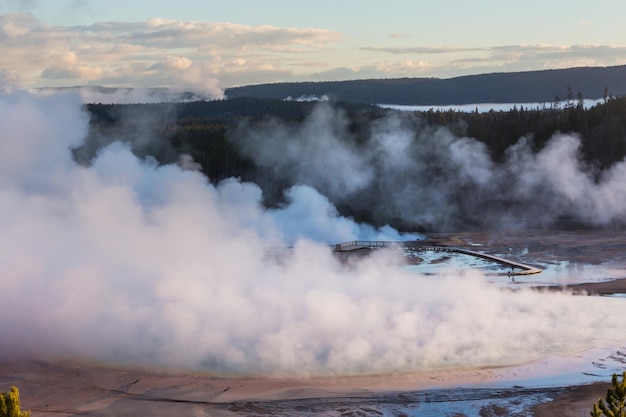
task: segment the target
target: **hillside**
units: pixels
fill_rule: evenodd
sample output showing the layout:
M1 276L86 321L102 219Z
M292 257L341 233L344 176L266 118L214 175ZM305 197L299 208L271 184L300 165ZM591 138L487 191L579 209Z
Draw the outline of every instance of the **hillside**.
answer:
M575 99L580 95L586 99L599 99L605 96L620 96L626 94L626 65L613 67L586 67L566 69L505 73L494 73L459 77L447 79L426 78L375 79L346 81L281 83L246 86L226 89L225 94L228 98L251 97L284 99L288 97L297 98L304 96L321 96L326 95L335 100L376 104L429 105L488 103L553 103L557 97L563 102L569 97Z
M164 164L183 163L201 171L215 184L230 177L257 184L267 207L279 207L289 199L289 189L302 185L312 187L327 197L342 215L378 226L390 225L403 230L444 231L526 226L531 227L549 227L564 218L582 224L608 224L616 218L611 214L579 212L578 206L623 209L614 196L624 195L621 176L626 166L626 96L607 100L588 109L575 100L542 109L519 107L507 112L470 113L453 111L401 112L355 103L316 103L254 98L244 98L205 102L111 105L94 104L86 106L91 115L90 132L83 146L74 150L74 157L86 165L112 140L125 140L136 155Z

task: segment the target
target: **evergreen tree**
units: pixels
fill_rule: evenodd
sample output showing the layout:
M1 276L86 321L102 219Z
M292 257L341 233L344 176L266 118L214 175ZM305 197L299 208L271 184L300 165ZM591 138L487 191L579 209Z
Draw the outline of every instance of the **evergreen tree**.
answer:
M593 417L599 417L603 416L610 417L626 417L626 371L623 372L621 383L619 380L617 374L613 374L611 386L607 391L605 400L601 399L596 403L594 403L593 408L590 414Z
M0 417L30 417L30 411L21 411L20 405L19 392L17 387L12 386L9 392L5 393L0 393Z

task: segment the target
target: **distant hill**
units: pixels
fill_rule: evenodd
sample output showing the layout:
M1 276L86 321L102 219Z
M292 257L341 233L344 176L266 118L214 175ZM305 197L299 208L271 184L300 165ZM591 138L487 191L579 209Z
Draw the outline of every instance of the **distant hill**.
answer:
M626 95L626 66L614 66L612 67L584 67L567 69L504 73L495 73L458 77L447 79L423 78L376 79L326 82L307 82L264 84L230 88L226 89L225 94L228 98L250 97L284 99L290 97L294 99L310 96L320 97L325 95L334 100L375 104L424 105L438 105L488 103L551 103L558 97L560 101L577 100L580 94L584 99L601 99L606 95L615 97Z

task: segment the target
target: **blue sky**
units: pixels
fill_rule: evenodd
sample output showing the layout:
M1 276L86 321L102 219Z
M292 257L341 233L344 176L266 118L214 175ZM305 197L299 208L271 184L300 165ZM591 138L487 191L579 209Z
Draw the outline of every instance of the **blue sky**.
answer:
M209 1L189 0L165 1L151 0L0 0L0 84L29 87L91 85L134 87L164 86L202 89L217 94L225 87L268 82L408 77L447 77L488 72L502 72L582 66L605 66L626 64L626 1L492 1L488 0L388 1L320 0L316 1L250 0Z

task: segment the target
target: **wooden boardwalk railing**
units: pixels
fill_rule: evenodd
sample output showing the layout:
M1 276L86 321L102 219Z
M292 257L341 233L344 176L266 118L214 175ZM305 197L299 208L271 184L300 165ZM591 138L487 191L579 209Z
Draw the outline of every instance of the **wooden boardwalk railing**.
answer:
M510 260L501 257L463 248L431 245L417 245L413 242L385 241L351 241L337 244L333 247L335 252L346 252L358 250L369 249L389 248L396 249L410 249L416 251L441 251L459 253L480 258L501 264L511 268L511 271L499 274L511 276L516 275L529 275L541 273L543 269Z

